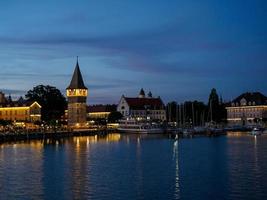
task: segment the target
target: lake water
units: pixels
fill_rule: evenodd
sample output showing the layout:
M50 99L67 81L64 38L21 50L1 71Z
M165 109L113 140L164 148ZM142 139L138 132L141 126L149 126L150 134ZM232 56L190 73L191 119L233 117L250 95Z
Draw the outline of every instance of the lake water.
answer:
M111 134L105 137L79 137L55 141L51 140L41 141L22 142L14 144L0 144L0 199L97 199L149 199L206 199L267 199L267 136L255 137L238 133L214 138L201 137L190 139L182 139L176 142L166 136L148 135L129 135Z

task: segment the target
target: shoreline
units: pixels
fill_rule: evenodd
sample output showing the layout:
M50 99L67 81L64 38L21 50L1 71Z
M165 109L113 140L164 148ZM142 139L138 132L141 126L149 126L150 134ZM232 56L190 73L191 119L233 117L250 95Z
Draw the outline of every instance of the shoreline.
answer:
M112 130L107 129L105 130L94 130L66 131L45 132L41 132L21 133L0 133L0 144L7 142L26 141L31 140L50 139L58 139L74 137L79 136L88 136L101 135L105 135L109 133L116 131L112 129Z
M63 131L45 132L34 132L26 133L28 132L18 133L0 133L0 144L2 144L8 142L27 141L36 140L53 139L57 140L58 139L68 138L80 136L93 136L97 135L102 136L106 135L110 133L113 133L117 131L116 129L108 129L90 130L86 130L82 129L84 130ZM201 136L206 137L216 137L224 135L226 135L226 133L206 134L197 134L184 136L180 133L167 132L163 132L162 134L168 136L174 140L177 134L179 138L192 138ZM129 133L123 133L127 135ZM152 134L150 135L154 135L156 134Z

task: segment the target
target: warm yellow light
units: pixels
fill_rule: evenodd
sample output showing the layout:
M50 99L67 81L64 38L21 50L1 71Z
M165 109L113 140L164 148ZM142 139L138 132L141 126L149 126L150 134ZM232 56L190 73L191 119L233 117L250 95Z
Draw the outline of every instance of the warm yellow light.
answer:
M39 102L34 101L36 102L34 102L29 106L32 107L33 105L37 105L39 108L43 107L39 104L37 103Z
M109 112L92 112L94 113L89 113L89 115L107 115L111 113Z
M230 110L231 109L246 108L267 108L267 106L263 105L259 105L261 106L235 106L231 107L227 107L225 108Z
M29 107L0 107L0 110L28 110L31 108Z
M11 107L0 107L0 110L29 110L30 108L31 107L36 104L37 106L41 108L41 106L36 102L35 102L29 106L25 106Z
M85 98L88 94L88 90L86 89L67 89L67 96L70 97L81 96L85 96Z

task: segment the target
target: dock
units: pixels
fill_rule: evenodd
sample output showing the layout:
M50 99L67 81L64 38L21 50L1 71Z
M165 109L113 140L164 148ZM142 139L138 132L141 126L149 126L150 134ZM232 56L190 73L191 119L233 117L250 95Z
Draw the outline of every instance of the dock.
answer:
M50 139L58 139L71 137L84 136L104 135L111 133L115 131L114 129L102 129L100 130L83 130L67 131L63 131L45 132L41 132L35 131L37 132L32 132L8 133L0 133L0 143L9 142L24 141L31 140Z

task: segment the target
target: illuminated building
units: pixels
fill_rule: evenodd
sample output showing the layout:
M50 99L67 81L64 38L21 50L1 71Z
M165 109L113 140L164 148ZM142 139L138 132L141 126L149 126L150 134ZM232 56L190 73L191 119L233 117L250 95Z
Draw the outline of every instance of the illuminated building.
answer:
M87 117L86 110L86 99L88 94L88 90L86 86L84 84L82 76L80 70L79 66L78 59L77 60L76 66L75 68L70 85L66 88L67 93L68 103L68 126L77 128L86 126L86 115Z
M161 99L160 97L155 98L153 97L151 92L150 91L147 97L146 97L143 89L141 89L138 97L133 97L135 98L122 96L117 107L117 111L121 113L124 117L130 117L143 119L154 120L160 120L162 121L166 120L166 113L164 104Z
M91 106L87 106L87 118L90 119L107 119L109 114L114 111L116 111L116 105L93 105Z
M231 102L227 108L226 106L227 112L227 116L228 124L233 125L251 125L261 123L267 119L267 97L262 94L258 92L253 92L255 93L245 93L241 95Z
M21 96L18 101L12 101L11 97L7 98L5 97L4 93L0 92L0 120L5 120L12 121L31 122L40 121L41 119L41 106L35 101L33 102L24 100Z

